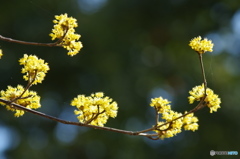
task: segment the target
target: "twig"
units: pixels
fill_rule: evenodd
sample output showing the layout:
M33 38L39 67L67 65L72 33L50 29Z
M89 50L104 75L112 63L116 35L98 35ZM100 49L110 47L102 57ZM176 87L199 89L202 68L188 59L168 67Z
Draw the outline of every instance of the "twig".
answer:
M203 78L204 86L204 91L205 97L207 94L206 92L207 88L207 82L205 74L204 66L203 63L202 54L197 52L199 57L201 69Z
M59 41L57 41L53 43L44 43L30 42L18 40L5 37L1 35L0 36L0 40L6 41L9 42L21 44L28 45L43 46L47 46L51 47L56 46L60 46L59 43Z

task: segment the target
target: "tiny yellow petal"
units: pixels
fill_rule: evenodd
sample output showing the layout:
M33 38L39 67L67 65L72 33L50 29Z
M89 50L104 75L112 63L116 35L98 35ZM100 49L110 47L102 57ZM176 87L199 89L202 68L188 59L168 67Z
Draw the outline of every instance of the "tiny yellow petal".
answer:
M0 51L0 60L2 58L3 54L1 48Z

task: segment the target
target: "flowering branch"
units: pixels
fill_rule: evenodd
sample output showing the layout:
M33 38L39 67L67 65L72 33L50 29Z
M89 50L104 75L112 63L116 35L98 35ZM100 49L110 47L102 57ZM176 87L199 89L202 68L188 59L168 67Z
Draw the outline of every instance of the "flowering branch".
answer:
M170 123L171 122L168 122L159 126L155 126L151 128L139 131L131 131L119 129L114 128L110 127L105 127L93 125L90 125L89 122L84 123L78 122L74 122L65 120L55 117L52 116L35 110L27 108L21 105L14 103L14 102L3 99L0 98L0 102L2 102L6 104L21 110L37 115L54 121L69 125L73 125L87 127L103 130L130 135L137 136L142 136L147 137L154 140L159 139L158 136L157 138L153 138L153 136L157 136L159 135L155 133L146 133L160 128L160 127ZM187 113L171 121L172 122L181 118L191 113L195 112L200 109L195 109L200 106L198 105L202 105L202 102L201 101L196 107ZM168 130L170 128L170 124L169 126Z
M52 40L58 39L56 42L52 43L44 43L30 42L12 39L4 36L0 35L0 40L15 43L27 45L44 46L52 47L57 46L61 46L69 51L68 54L69 56L73 56L77 54L81 49L83 47L81 42L77 40L79 40L81 36L82 35L76 34L75 35L75 30L74 28L78 26L78 25L75 18L70 17L69 18L67 14L62 14L58 16L55 16L55 20L53 20L53 23L55 23L53 30L52 28L52 33L48 34L52 37ZM0 49L0 59L2 55L2 52Z
M204 39L202 41L200 36L190 41L190 47L198 53L203 79L203 84L195 87L190 92L189 101L190 105L196 101L199 102L192 110L181 113L172 110L170 104L171 102L161 97L151 99L150 106L154 108L155 112L155 125L147 129L139 131L131 131L113 128L104 126L109 118L115 118L117 115L118 107L117 103L107 96L104 96L103 92L94 93L89 96L79 95L72 100L70 104L76 108L74 112L80 122L74 122L65 120L45 114L41 112L34 110L41 107L40 98L35 91L29 91L32 85L35 85L43 81L49 69L48 63L34 55L28 55L24 54L24 57L19 60L20 65L23 65L22 71L24 80L29 81L25 87L19 85L15 87L8 86L7 91L0 91L0 104L6 106L7 109L14 112L16 117L24 115L25 111L58 122L65 124L87 127L115 132L130 135L147 137L154 140L172 137L183 131L182 129L194 131L198 129L198 118L194 116L194 113L206 106L210 108L210 113L220 108L220 98L209 88L207 88L207 82L204 69L202 54L208 51L212 51L213 44L210 40ZM75 27L77 27L76 18L68 17L66 13L55 17L54 22L55 24L51 34L52 40L59 39L54 43L39 43L20 41L4 37L0 35L0 40L3 40L16 43L29 45L48 46L61 46L69 50L68 55L73 56L77 54L82 47L81 42L77 41L81 37L79 34L75 34ZM160 114L163 121L159 121ZM0 49L0 57L2 56L2 52Z

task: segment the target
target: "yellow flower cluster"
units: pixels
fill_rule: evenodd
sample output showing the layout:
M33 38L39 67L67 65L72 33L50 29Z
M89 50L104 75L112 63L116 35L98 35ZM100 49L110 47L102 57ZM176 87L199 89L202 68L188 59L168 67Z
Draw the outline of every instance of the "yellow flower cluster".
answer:
M218 108L220 108L221 99L217 96L219 95L214 94L213 90L212 90L209 88L208 87L206 91L207 97L206 96L205 101L207 105L210 109L210 113L212 113L214 111L216 112ZM191 104L195 101L200 101L204 96L205 91L204 86L204 84L194 87L191 91L189 91L190 96L188 97L189 101L190 105Z
M3 55L1 48L0 51L0 60Z
M57 19L53 20L53 23L55 23L53 30L52 28L52 33L48 34L52 37L52 40L59 39L60 39L60 45L69 51L68 54L68 55L73 56L77 54L80 50L83 47L81 42L77 40L82 36L78 34L75 34L75 30L74 28L78 26L78 25L75 18L70 17L69 18L67 14L62 14L58 16L57 14L55 17Z
M100 126L104 126L104 125L107 121L109 117L115 118L117 116L117 112L118 108L117 103L112 101L112 99L106 96L104 98L104 94L102 92L98 92L98 93L91 94L91 96L79 95L75 98L72 100L71 104L72 106L76 106L77 108L78 109L74 111L74 113L79 116L77 117L79 121L79 122L87 124L95 125Z
M164 99L161 97L157 98L155 98L151 99L151 101L150 106L155 107L155 108L158 112L159 114L162 113L163 113L171 108L172 107L168 104L171 103L166 99Z
M202 41L201 38L202 40L201 36L199 36L194 38L190 41L189 45L192 49L201 54L206 52L207 51L211 52L213 51L213 47L214 45L211 40L209 40L206 38L205 37Z
M191 113L183 117L184 129L186 130L190 130L194 131L198 129L199 125L197 124L198 120L198 118L193 115L195 114ZM185 114L187 113L186 111Z
M157 127L154 131L158 133L160 139L168 138L172 137L181 132L183 127L186 130L190 130L194 131L198 129L198 123L197 125L198 120L197 117L194 116L193 113L180 117L184 114L176 112L172 110L171 111L171 106L169 104L170 102L166 99L162 99L164 98L161 97L152 99L151 100L150 106L154 107L161 116L162 119L166 121L162 121L158 122ZM185 114L187 113L186 111Z
M25 107L29 109L36 109L41 107L40 102L40 98L37 94L36 92L27 90L24 92L24 88L23 86L19 85L16 87L14 87L8 86L7 90L5 91L2 90L0 93L0 97L3 99L10 101ZM7 109L16 113L13 115L16 117L22 116L24 113L24 111L15 107L11 105L7 105L6 103L2 103L1 101L1 104L6 106L6 110ZM24 93L23 95L23 91Z
M19 60L20 65L24 65L24 67L22 69L22 73L25 74L23 77L26 81L33 82L32 84L34 84L41 83L46 75L46 74L49 69L48 63L45 63L44 60L40 59L38 59L38 57L34 55L30 55L24 54L24 57Z

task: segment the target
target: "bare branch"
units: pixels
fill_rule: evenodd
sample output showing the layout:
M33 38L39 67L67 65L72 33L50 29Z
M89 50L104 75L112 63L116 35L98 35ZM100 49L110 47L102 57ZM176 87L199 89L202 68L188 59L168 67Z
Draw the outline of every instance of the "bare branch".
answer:
M47 46L51 47L56 46L60 46L59 43L59 41L52 43L44 43L30 42L18 40L13 39L5 37L1 35L0 36L0 40L6 41L9 42L21 44L28 45L43 46Z

